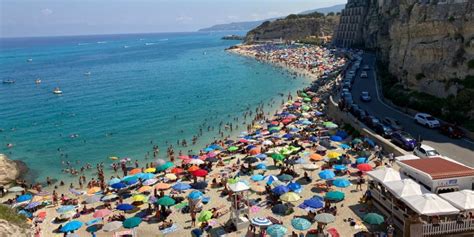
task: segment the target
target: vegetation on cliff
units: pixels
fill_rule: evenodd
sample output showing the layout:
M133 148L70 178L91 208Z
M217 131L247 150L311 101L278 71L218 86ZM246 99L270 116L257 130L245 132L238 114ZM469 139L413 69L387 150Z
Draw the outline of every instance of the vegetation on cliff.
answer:
M1 204L0 205L0 219L6 220L9 223L17 226L23 228L29 228L30 226L27 221L27 219L25 216L17 214L16 210L11 208L8 206Z

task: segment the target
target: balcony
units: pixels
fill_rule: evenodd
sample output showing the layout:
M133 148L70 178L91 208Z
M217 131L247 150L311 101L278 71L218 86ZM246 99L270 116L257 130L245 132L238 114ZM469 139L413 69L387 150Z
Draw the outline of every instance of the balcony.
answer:
M454 221L448 221L440 222L439 225L435 226L432 224L423 224L422 229L422 236L442 235L458 233L465 232L470 232L474 231L474 219L466 219L460 222Z

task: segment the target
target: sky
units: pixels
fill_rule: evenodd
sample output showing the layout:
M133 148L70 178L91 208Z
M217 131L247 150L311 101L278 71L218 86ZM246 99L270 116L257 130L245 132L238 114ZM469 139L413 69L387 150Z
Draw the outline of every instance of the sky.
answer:
M48 36L130 33L175 32L183 32L194 31L217 24L244 21L260 20L275 17L285 16L292 13L298 13L304 11L344 3L348 0L0 0L0 37Z

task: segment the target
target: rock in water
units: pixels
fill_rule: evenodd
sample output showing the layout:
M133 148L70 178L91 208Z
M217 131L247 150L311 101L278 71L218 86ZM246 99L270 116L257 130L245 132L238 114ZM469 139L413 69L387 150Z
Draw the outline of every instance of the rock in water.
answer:
M19 162L14 161L9 159L6 155L2 154L0 154L0 185L3 185L8 184L14 181L21 176L22 172L22 168Z

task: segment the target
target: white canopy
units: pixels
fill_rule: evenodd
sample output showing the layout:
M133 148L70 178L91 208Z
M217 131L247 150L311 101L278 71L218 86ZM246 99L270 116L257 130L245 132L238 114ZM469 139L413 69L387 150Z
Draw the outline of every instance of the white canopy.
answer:
M239 192L249 190L249 186L242 182L238 182L234 184L230 184L228 185L230 189L234 192Z
M429 193L418 196L412 196L402 197L402 200L416 212L421 215L426 215L430 216L437 215L446 215L459 213L459 210L454 207L446 201L437 195L432 193Z
M461 210L474 210L474 191L472 190L463 190L461 191L453 192L440 194L440 196L457 208Z
M401 180L401 177L399 172L391 168L380 168L382 169L372 170L374 171L367 172L367 175L373 179L374 179L382 183L388 182L391 181Z
M416 195L421 195L425 193L429 193L429 191L414 181L410 179L404 179L402 180L401 180L386 182L385 185L389 191L390 191L396 196L400 198L400 197L404 197Z
M421 158L412 154L406 154L408 155L399 156L395 157L395 160L399 161L408 160L420 159Z

